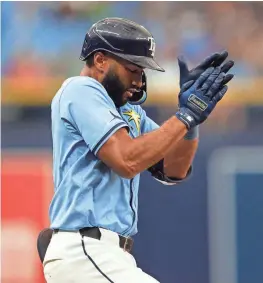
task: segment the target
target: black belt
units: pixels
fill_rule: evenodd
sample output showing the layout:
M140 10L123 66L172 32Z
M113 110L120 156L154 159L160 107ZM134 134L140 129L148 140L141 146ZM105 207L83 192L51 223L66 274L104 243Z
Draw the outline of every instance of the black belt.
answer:
M79 230L79 231L81 235L99 240L101 239L101 233L98 227L87 227ZM119 235L119 246L125 250L126 251L130 253L132 249L133 243L133 239L129 237L126 237ZM57 233L61 230L59 229L54 229L54 233ZM62 229L61 231L63 231Z

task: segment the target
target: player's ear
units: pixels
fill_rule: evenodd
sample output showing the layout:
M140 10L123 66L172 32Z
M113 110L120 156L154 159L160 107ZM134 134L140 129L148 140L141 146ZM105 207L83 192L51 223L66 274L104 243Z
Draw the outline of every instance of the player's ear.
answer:
M94 55L94 65L98 70L100 73L104 73L107 67L108 62L106 61L108 61L106 56L101 52L96 52Z

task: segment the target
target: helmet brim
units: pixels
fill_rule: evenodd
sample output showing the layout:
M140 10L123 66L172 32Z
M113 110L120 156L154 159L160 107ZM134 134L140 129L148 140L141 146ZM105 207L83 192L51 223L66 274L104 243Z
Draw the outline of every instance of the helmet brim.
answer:
M165 71L154 59L149 57L132 55L128 54L124 54L116 52L109 52L128 61L143 68L146 68L163 72L165 72Z

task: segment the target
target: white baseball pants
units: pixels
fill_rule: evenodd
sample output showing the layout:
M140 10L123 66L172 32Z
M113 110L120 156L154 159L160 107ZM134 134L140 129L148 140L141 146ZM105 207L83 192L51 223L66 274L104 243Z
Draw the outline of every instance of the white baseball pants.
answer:
M48 283L134 283L160 283L155 279L137 267L136 262L133 256L119 247L119 238L116 233L100 228L101 236L100 240L87 237L82 237L79 232L60 232L53 234L50 244L47 250L43 264L45 278Z

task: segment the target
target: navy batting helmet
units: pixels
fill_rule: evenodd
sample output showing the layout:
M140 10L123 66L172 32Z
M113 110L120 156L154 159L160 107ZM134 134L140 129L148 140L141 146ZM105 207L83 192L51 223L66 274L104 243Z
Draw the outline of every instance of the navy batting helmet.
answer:
M155 42L151 33L141 25L126 19L120 18L106 18L95 23L86 34L80 58L80 60L85 61L90 55L96 51L103 50L107 51L143 68L147 68L164 72L164 69L159 66L154 59L155 47Z

